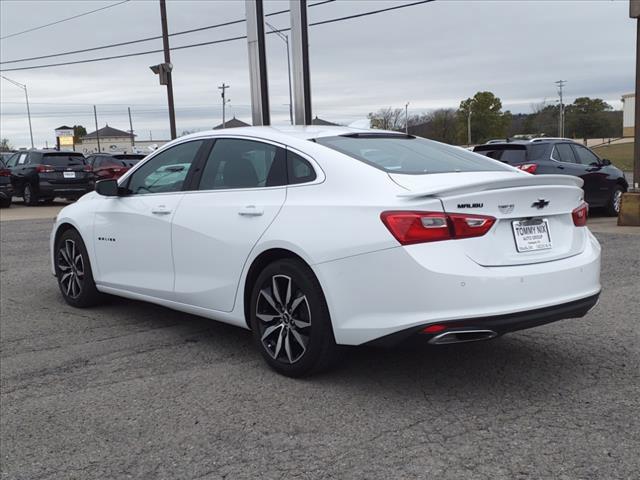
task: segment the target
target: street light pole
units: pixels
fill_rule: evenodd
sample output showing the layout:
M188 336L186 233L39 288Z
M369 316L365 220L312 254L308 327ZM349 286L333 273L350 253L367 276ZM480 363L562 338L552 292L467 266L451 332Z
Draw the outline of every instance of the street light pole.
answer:
M27 110L30 135L31 148L34 148L34 143L33 139L32 126L30 112L30 108L29 104L28 93L26 84L22 84L18 82L8 78L2 75L0 75L3 78L18 87L24 90Z
M470 109L468 113L467 124L468 144L468 146L471 146L471 118L472 112Z
M410 102L407 102L405 105L405 134L407 135L409 134L408 129L409 125L408 124L408 106Z
M169 114L171 139L176 139L176 127L174 103L172 76L171 69L166 74L167 83L166 84L167 88L168 106ZM166 8L166 0L160 0L161 22L163 43L164 61L167 64L171 65L170 54L168 32Z
M265 24L280 38L285 42L287 54L288 79L289 97L289 106L290 120L292 126L293 124L293 105L292 94L291 71L290 55L289 44L289 39L288 35L284 34L269 23L265 21Z

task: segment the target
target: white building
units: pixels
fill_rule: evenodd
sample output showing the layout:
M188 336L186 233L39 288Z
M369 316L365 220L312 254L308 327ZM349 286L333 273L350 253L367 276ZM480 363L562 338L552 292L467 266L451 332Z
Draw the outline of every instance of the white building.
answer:
M90 133L82 137L80 142L75 149L85 154L88 154L100 151L114 153L129 153L134 152L147 153L158 148L168 142L168 140L136 141L134 133L133 137L129 132L116 129L107 125L96 132ZM100 146L98 150L98 142Z
M634 137L635 113L635 94L633 93L622 95L623 111L623 137Z

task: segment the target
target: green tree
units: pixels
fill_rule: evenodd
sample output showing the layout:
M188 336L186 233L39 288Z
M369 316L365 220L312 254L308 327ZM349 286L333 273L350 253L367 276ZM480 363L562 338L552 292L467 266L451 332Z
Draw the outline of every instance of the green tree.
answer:
M0 141L0 151L8 151L12 150L12 147L8 138L2 138Z
M85 128L81 125L75 125L73 126L74 136L74 144L77 144L81 142L81 137L86 136L87 132Z
M502 112L502 104L499 98L495 96L492 92L484 91L486 92L478 92L472 97L461 102L457 112L458 124L458 136L461 143L468 143L467 131L469 116L471 113L471 143L481 143L493 138L505 137L511 120L511 112Z
M606 112L612 111L612 107L603 100L598 98L579 97L570 105L566 106L565 111L565 131L570 137L586 139L591 138L606 137L610 129L610 123L607 117Z
M455 109L437 109L426 114L410 118L409 127L409 133L444 143L455 144L457 141L457 118Z

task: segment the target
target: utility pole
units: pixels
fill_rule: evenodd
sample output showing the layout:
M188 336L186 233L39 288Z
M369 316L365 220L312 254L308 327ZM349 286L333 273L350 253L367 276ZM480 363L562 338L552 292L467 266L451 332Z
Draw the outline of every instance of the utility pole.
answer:
M99 152L101 151L100 146L100 142L98 129L97 112L95 104L93 107L94 113L95 126L96 130L96 135L98 151Z
M280 38L285 42L287 55L288 78L289 96L289 104L290 122L293 126L293 106L292 93L291 70L290 54L289 43L289 37L285 34L273 26L269 23L265 21L265 24Z
M471 117L472 113L471 109L469 109L467 121L467 126L468 142L468 146L471 146Z
M26 84L22 84L14 80L7 78L6 76L0 75L0 77L5 79L14 85L24 90L26 102L30 135L31 148L33 149L34 147L32 128L31 118L30 113L30 108L29 104L28 93Z
M405 105L405 134L407 135L409 134L408 127L409 129L408 120L408 106L410 102L407 102Z
M222 129L226 128L226 103L231 100L227 100L225 95L226 89L231 87L223 82L222 86L218 86L218 89L222 90L221 94L222 100Z
M130 126L131 142L131 146L133 147L135 146L134 133L132 123L131 110L129 106L128 109L128 114Z
M634 160L633 175L633 188L636 192L640 191L640 3L636 0L630 0L630 17L635 19L637 25L636 40L636 62L635 95L634 145L634 151L633 156Z
M166 72L167 86L168 105L170 121L171 138L172 140L176 138L176 128L172 78L171 68ZM160 0L160 5L162 29L164 56L164 63L171 65L168 33L166 7L166 0Z
M565 136L565 124L564 115L563 92L563 88L567 81L565 80L560 80L555 82L554 82L558 87L559 100L560 104L559 115L559 137L564 138Z

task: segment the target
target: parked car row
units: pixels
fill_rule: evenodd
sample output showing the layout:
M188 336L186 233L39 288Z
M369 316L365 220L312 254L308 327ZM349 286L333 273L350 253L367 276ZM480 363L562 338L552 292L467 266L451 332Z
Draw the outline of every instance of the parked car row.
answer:
M562 174L580 177L584 182L583 188L586 202L592 207L602 207L608 215L617 216L619 212L622 195L628 188L628 183L622 171L611 164L609 160L601 158L588 148L570 139L558 138L537 138L530 140L499 141L493 140L483 145L474 146L474 152L503 162L532 174Z
M86 193L92 191L97 180L118 178L145 156L141 154L113 154L107 153L93 154L86 158L81 152L64 152L53 150L30 150L17 152L3 158L2 168L0 172L0 206L9 207L13 196L22 197L26 205L32 206L42 202L51 202L56 197L75 200Z

